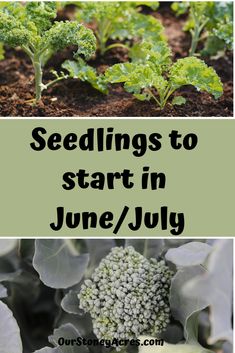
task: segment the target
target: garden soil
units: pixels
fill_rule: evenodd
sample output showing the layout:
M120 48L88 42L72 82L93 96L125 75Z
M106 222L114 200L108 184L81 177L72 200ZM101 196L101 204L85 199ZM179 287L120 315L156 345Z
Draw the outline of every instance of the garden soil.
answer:
M0 62L0 116L5 117L9 116L16 117L73 117L77 116L84 117L196 117L233 117L233 57L231 52L222 57L214 59L204 59L207 63L215 68L224 85L224 95L216 101L209 94L198 92L192 86L186 86L177 91L176 95L182 95L188 100L184 106L172 106L169 102L164 109L160 110L154 102L142 102L137 100L130 94L124 91L121 85L111 85L109 95L104 95L92 88L89 84L73 79L62 81L46 91L40 103L33 107L29 101L33 98L34 90L34 82L33 69L30 61L22 51L10 49L6 51L6 58ZM190 36L182 31L185 17L176 18L168 6L164 5L153 15L162 21L172 50L174 59L178 59L187 56L190 43ZM110 65L127 60L127 52L123 49L116 48L106 53L102 59L99 55L88 63L94 66L101 73ZM73 47L53 56L47 64L44 74L45 83L53 78L51 69L60 70L61 63L68 58L72 59Z

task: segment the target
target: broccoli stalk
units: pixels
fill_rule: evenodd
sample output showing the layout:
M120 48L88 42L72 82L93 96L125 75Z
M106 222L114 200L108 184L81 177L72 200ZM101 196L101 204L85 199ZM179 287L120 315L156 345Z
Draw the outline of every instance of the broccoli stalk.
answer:
M35 76L35 101L37 102L41 99L42 91L62 79L66 78L66 75L58 77L47 84L43 84L42 80L43 74L43 66L48 58L48 55L72 45L76 45L78 49L74 55L84 54L85 58L89 58L95 51L96 47L96 41L92 31L77 22L72 22L68 21L62 22L52 22L56 17L56 2L42 2L27 2L24 6L20 3L6 3L6 6L0 8L0 41L12 47L21 47L31 60L33 65Z
M165 330L170 321L169 292L170 285L173 274L166 265L164 261L158 261L154 259L149 260L137 252L131 247L124 248L120 247L116 247L103 259L98 267L94 272L90 279L85 281L78 296L80 300L80 308L90 313L92 319L94 331L98 338L107 340L118 339L133 339L138 337L142 334L158 335Z
M204 6L200 6L200 4L194 4L192 3L190 8L191 12L192 19L194 22L194 28L191 29L190 32L192 36L191 46L189 51L189 55L191 56L195 55L196 50L201 36L201 34L206 25L209 20L209 18L205 17L203 11L205 11L205 7Z

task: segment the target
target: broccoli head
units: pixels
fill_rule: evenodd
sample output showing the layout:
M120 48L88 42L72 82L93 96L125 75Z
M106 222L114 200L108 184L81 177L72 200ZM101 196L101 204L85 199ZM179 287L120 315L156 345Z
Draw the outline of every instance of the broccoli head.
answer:
M78 296L80 300L80 306L85 312L89 312L92 319L94 332L99 339L104 339L108 340L117 339L133 339L144 333L152 335L157 335L166 329L169 322L170 315L169 298L169 291L171 280L173 274L163 260L158 262L155 258L149 260L137 252L130 246L126 248L118 247L113 248L109 254L104 258L94 272L90 279L85 281Z

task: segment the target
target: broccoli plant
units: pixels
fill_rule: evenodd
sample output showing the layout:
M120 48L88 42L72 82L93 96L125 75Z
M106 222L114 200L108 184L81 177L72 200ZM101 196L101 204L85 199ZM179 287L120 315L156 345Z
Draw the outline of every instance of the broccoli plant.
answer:
M43 85L42 79L43 71L42 73L43 64L49 53L61 50L71 45L76 45L78 48L75 57L83 53L85 58L89 58L95 51L96 47L96 41L92 31L76 21L72 22L67 21L63 22L54 21L56 17L56 2L42 2L26 2L24 6L19 2L8 3L0 8L0 41L9 46L14 47L21 47L31 60L34 68L35 76L35 99L37 103L41 98L42 91L46 89L51 85L61 79L62 77L57 78L53 81Z
M125 248L119 247L112 248L111 252L103 259L92 275L91 279L87 279L82 286L79 294L80 304L80 308L91 314L94 332L99 339L112 340L133 339L138 337L143 333L148 333L154 336L159 334L165 330L170 321L169 292L170 285L173 274L163 260L158 262L156 259L148 259L134 250L135 249L131 246Z
M163 39L163 28L160 22L152 16L147 16L138 12L140 5L145 5L150 6L155 10L158 6L158 2L125 2L114 1L116 2L104 1L95 2L89 1L78 3L79 9L77 13L77 17L80 21L84 21L86 23L92 23L94 27L94 32L97 39L97 47L102 55L107 51L115 47L123 47L128 48L128 46L119 42L108 45L108 41L109 39L121 41L125 39L130 40L137 38L147 37L156 40Z
M232 2L218 2L197 1L193 2L176 2L172 4L172 8L178 16L189 10L189 18L184 27L184 31L190 31L192 37L189 55L195 55L199 41L206 38L205 49L201 52L204 54L214 55L220 50L227 48L231 50L233 45L233 6Z
M220 79L213 68L206 65L205 62L195 57L188 57L180 59L173 63L170 56L170 51L166 43L160 42L155 44L144 42L135 46L131 51L130 55L132 62L123 63L114 65L107 70L105 74L107 81L111 83L124 83L124 89L128 92L132 93L136 98L143 101L153 99L161 109L163 109L171 95L182 86L187 85L194 85L198 91L205 91L212 95L217 99L223 94L223 87ZM185 97L177 96L172 100L172 104L180 105L186 102Z

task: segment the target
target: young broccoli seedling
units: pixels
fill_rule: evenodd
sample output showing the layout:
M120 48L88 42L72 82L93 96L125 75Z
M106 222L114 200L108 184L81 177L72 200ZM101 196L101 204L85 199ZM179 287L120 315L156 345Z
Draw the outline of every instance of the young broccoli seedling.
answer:
M43 84L42 79L43 71L42 73L43 64L48 56L48 53L56 52L65 48L71 45L75 45L78 47L77 51L74 55L84 54L85 58L89 58L96 50L96 40L93 32L76 21L72 22L69 21L61 22L54 21L56 17L56 2L42 2L26 2L24 6L19 2L8 3L4 6L0 6L0 42L12 47L21 47L31 60L34 68L35 76L35 101L38 102L41 98L42 91L46 89L51 85L64 77L57 78L48 84Z
M212 95L217 99L223 94L223 87L220 79L213 68L206 65L205 62L195 57L189 57L177 60L174 64L170 57L170 51L165 42L160 42L155 44L149 43L143 43L137 46L132 53L132 62L116 64L108 69L105 74L107 81L111 83L124 83L124 89L128 92L132 93L138 100L147 100L154 99L158 106L163 109L168 100L173 93L181 87L185 85L194 85L198 91L205 91ZM185 98L180 96L173 98L172 104L180 105L186 102Z
M128 49L128 45L119 42L108 45L108 41L109 39L117 41L130 40L134 38L151 38L155 40L163 39L163 28L160 22L152 16L147 16L138 12L139 7L142 5L150 6L154 9L158 8L159 3L149 2L138 2L100 1L96 2L88 1L84 1L80 3L76 2L79 8L77 13L77 17L80 21L84 21L86 23L92 23L94 27L94 32L97 39L97 47L102 55L107 51L115 47L123 47Z
M92 319L94 332L99 340L124 340L137 338L142 334L158 335L166 329L170 321L170 314L169 295L171 280L173 274L163 260L158 262L156 259L147 259L136 251L130 246L126 248L119 247L113 248L111 252L103 259L92 275L91 278L85 281L78 296L80 300L80 308L90 313Z
M184 27L184 31L190 31L192 39L189 55L195 55L198 45L201 40L206 38L205 49L201 52L204 54L215 55L220 50L225 48L232 49L233 43L233 6L232 2L216 2L198 1L192 2L176 2L172 4L172 9L179 15L183 14L187 11L189 11L189 18Z

